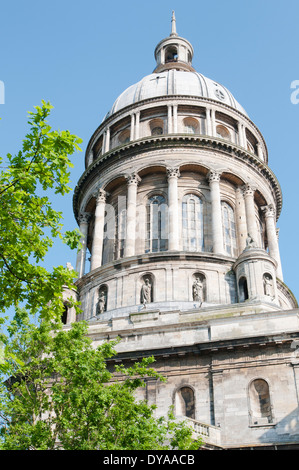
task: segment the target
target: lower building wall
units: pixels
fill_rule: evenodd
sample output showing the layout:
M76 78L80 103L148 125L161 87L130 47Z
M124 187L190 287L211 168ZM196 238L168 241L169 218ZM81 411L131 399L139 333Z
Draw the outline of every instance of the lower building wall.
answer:
M165 415L166 411L173 405L176 416L181 416L185 411L190 418L208 425L219 427L221 434L221 446L225 448L246 447L257 447L263 445L277 445L291 443L299 443L299 413L296 381L297 377L297 364L292 359L289 347L283 348L278 347L266 348L261 347L257 348L245 348L245 352L235 351L230 350L226 352L209 354L176 355L176 357L165 357L157 359L154 367L167 379L167 383L149 381L145 394L149 402L157 404L157 416ZM254 390L255 396L251 392L252 384L268 386L268 396L263 396L264 390ZM185 394L185 402L190 399L194 401L186 412L182 405L181 389Z

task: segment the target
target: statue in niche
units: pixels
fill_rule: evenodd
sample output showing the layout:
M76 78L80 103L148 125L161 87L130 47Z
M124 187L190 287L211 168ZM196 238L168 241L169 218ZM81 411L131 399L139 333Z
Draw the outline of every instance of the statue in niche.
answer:
M246 239L246 249L255 248L257 248L257 244L256 242L248 232L248 235Z
M101 289L99 293L99 296L97 305L96 314L97 316L101 314L105 311L106 307L106 298L105 291Z
M151 302L151 286L149 278L146 278L143 285L141 289L141 302L144 306L145 309L146 305L147 304Z
M273 288L271 280L272 279L270 275L264 275L264 291L266 296L268 296L272 297L273 295Z
M192 292L193 300L200 303L201 306L203 299L203 284L199 278L196 278L193 284L192 288Z

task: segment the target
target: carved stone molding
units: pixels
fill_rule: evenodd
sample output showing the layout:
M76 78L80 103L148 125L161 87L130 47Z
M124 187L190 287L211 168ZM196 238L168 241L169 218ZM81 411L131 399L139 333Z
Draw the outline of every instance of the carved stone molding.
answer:
M138 185L140 183L141 179L137 173L135 172L132 174L127 176L126 181L127 179L127 184L129 185L133 184Z
M210 170L208 174L207 180L208 178L209 183L214 182L220 182L221 172L222 171L214 170Z
M79 214L79 220L80 224L83 223L88 223L91 217L91 214L86 212Z
M101 188L100 187L95 195L97 204L106 202L106 200L107 194L105 190Z
M167 177L170 178L174 177L177 178L181 175L180 174L179 168L167 167L166 172L167 170Z
M246 183L242 188L243 193L244 197L249 196L254 196L255 190L256 188L251 185L252 184Z
M276 214L275 208L273 204L272 204L265 206L261 207L262 211L263 210L265 217L271 217L275 218L275 214Z

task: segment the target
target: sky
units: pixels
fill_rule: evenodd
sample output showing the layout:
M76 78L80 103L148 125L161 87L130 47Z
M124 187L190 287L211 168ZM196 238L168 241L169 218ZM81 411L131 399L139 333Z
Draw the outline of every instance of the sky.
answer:
M49 122L53 129L67 129L83 139L82 151L72 156L71 186L73 190L84 169L84 155L89 139L117 98L125 89L153 71L155 67L154 50L159 41L170 34L172 9L176 15L178 34L190 41L194 49L193 66L197 71L227 87L263 134L267 144L269 155L269 165L277 177L283 192L283 209L278 221L280 250L284 280L299 301L298 251L299 205L298 191L299 161L297 140L299 125L299 27L299 0L220 0L206 1L152 0L148 2L133 0L108 2L100 0L25 0L0 1L0 156L17 152L27 131L27 113L43 99L51 102L54 107ZM76 253L57 242L46 261L48 268L69 262L75 267ZM73 192L64 198L52 197L54 207L63 212L65 231L77 226L73 215L72 204Z

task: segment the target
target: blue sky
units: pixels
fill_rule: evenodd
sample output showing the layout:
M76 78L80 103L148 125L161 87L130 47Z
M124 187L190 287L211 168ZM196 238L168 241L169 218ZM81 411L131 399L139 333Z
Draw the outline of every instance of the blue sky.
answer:
M299 104L291 103L291 83L299 79L298 60L299 30L298 26L299 0L226 0L202 1L154 0L147 2L133 0L108 2L99 0L52 0L48 2L40 0L12 0L1 4L0 51L0 81L5 85L5 103L0 105L0 153L3 158L7 152L15 153L20 147L22 139L27 131L27 112L44 99L55 105L50 122L53 128L68 129L83 139L82 152L73 156L72 185L73 189L84 169L84 151L91 136L119 94L126 88L154 70L154 49L158 42L170 34L172 9L176 12L178 34L192 42L194 50L193 65L198 72L221 83L229 89L264 135L269 150L269 165L276 175L281 185L283 194L283 209L279 220L281 257L285 282L299 300L298 251L298 190L299 160L297 140L299 125ZM76 255L58 243L47 260L49 267L70 261L74 266ZM72 210L72 194L62 199L54 198L55 207L63 211L65 228L70 229L76 225Z

